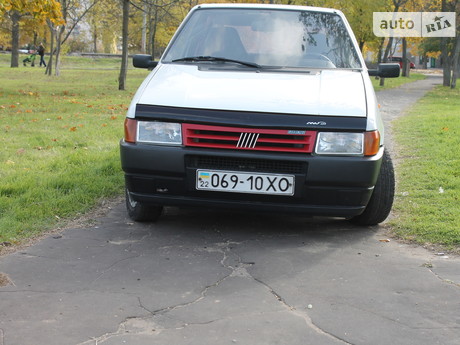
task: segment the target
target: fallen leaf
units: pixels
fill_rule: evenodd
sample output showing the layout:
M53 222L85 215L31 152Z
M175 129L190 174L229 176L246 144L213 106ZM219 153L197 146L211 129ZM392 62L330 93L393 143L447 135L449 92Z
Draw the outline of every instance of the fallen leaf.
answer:
M77 127L71 127L69 130L73 132L75 132L77 129Z

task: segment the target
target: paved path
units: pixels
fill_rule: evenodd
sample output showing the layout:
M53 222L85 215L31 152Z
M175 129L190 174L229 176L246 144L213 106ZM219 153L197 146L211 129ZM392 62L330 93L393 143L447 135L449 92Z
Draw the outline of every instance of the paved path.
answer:
M436 255L423 249L387 240L383 227L360 228L343 221L272 215L265 216L219 211L194 210L169 208L157 224L135 224L127 219L123 205L118 204L104 217L97 218L92 224L82 228L69 229L58 235L53 235L31 247L0 258L0 271L8 275L12 283L0 289L0 345L71 345L172 344L177 345L258 344L315 345L341 344L386 345L390 344L445 345L460 344L460 259ZM381 92L378 96L388 119L404 108L431 86L431 79L398 90Z

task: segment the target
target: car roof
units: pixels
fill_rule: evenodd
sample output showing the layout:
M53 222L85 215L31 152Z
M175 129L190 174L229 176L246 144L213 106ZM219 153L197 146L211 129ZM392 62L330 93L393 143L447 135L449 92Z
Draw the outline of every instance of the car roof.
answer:
M307 11L320 12L333 13L343 15L341 11L336 9L319 7L307 6L286 5L270 4L255 4L233 3L223 3L221 4L203 4L197 5L194 9L203 8L201 9L210 8L224 8L235 9L239 8L262 9L284 10L301 11Z

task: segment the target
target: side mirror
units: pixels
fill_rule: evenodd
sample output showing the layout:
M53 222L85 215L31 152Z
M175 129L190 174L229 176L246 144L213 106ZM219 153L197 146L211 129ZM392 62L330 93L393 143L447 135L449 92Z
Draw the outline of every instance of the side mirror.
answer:
M400 67L398 63L382 63L378 65L378 69L369 69L368 72L370 76L376 76L384 78L394 78L399 77L400 73Z
M152 69L156 67L158 63L158 61L154 61L152 60L152 56L147 54L137 54L133 56L133 65L134 67L141 68Z

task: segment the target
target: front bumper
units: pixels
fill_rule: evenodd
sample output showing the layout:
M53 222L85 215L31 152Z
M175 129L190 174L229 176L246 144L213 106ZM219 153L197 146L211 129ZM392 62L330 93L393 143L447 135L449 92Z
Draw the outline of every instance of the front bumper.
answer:
M122 168L125 173L126 186L134 200L168 206L220 207L273 212L294 212L308 215L350 217L362 214L370 198L380 170L383 147L375 157L333 157L296 154L206 149L139 144L133 144L120 141L120 148ZM196 172L198 168L217 170L286 174L295 175L295 191L293 196L233 193L195 190Z

